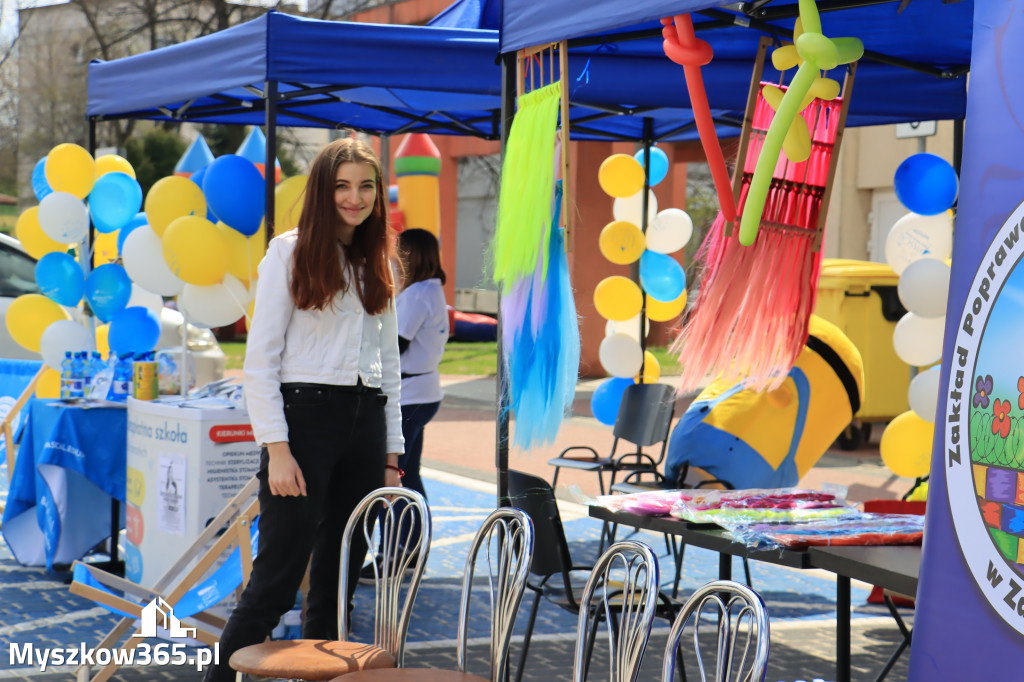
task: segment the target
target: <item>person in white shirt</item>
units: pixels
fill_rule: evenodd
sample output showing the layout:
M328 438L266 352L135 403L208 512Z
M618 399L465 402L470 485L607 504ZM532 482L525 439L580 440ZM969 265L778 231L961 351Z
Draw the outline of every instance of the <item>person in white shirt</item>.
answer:
M311 166L298 228L273 238L261 263L244 367L244 391L255 438L261 444L259 546L250 579L220 638L220 664L207 670L206 681L234 680L228 661L235 650L263 641L288 609L292 608L308 563L311 575L301 636L308 639L336 639L341 537L354 507L364 496L383 485L400 486L399 457L405 452L401 424L398 334L389 254L393 241L389 234L387 194L380 185L381 166L369 145L350 137L327 144ZM361 534L356 532L351 556L362 557L367 549ZM361 562L356 560L350 578L349 609Z
M438 413L443 395L438 368L449 336L449 318L443 286L446 281L446 275L441 265L438 240L430 231L411 227L398 235L398 252L403 288L396 299L398 332L402 377L401 396L402 430L406 449L397 462L403 473L403 485L427 496L420 473L425 425ZM375 575L373 564L366 564L359 577L363 583L372 583ZM405 532L419 533L418 526L412 525Z

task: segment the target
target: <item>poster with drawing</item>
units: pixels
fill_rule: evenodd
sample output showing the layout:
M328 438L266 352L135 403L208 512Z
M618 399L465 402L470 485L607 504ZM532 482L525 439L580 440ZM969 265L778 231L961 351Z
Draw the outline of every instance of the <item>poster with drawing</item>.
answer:
M186 460L184 453L169 453L165 452L160 455L158 467L157 491L158 499L158 529L163 533L175 535L184 535L186 522L185 502Z

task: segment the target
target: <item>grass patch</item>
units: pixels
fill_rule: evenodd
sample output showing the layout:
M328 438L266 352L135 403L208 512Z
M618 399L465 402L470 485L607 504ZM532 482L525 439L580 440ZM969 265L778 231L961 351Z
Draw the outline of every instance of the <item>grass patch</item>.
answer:
M222 341L219 343L226 356L226 369L230 370L234 369L241 370L243 366L246 346L245 342L229 341Z
M487 376L496 374L496 342L449 342L446 346L444 356L440 365L440 374L465 375L478 375ZM242 369L245 351L245 342L223 341L220 345L226 356L226 369ZM676 357L663 347L648 348L658 360L663 375L679 374L680 369Z

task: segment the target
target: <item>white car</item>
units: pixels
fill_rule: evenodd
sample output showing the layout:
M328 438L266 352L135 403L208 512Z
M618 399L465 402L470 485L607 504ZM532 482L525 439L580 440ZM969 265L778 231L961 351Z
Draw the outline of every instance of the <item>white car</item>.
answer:
M7 310L15 298L24 294L41 293L35 279L36 260L27 254L16 239L0 233L0 358L25 359L40 359L40 355L26 349L15 342L7 330L6 319ZM211 330L197 327L190 324L187 330L188 349L195 362L198 386L223 378L226 358ZM161 335L158 348L181 347L181 329L184 319L180 312L164 307L161 312Z

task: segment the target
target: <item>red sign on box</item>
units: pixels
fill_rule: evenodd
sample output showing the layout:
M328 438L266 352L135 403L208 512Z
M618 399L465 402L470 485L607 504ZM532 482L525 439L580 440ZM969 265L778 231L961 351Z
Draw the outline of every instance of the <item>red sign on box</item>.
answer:
M247 424L235 424L233 425L216 425L211 427L209 433L210 439L214 442L218 443L254 441L254 436L251 426Z

